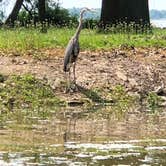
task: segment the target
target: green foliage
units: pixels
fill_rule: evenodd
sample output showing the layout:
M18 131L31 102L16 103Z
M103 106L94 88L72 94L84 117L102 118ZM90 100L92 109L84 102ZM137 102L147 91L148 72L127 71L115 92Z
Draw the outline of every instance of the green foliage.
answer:
M55 2L48 1L46 5L45 22L46 25L51 26L49 25L58 26L70 26L76 23L77 22L77 18L76 16L72 16L70 15L68 10L61 7L60 7L59 3ZM33 2L34 6L34 11L32 12L33 11L29 9L30 12L26 11L28 10L22 9L20 12L17 21L17 25L22 26L29 27L29 26L33 27L34 26L36 27L39 23L38 9L36 8L38 7L37 3Z
M0 11L0 23L1 25L3 18L4 20L4 15L3 11Z
M55 6L51 7L48 6L46 13L46 20L49 24L59 26L70 26L70 24L73 24L77 22L77 18L74 16L70 16L70 15L67 9L62 8L58 5L53 5Z
M101 11L101 10L102 9L98 8L93 10L95 10L95 12L89 12L85 13L84 18L87 19L99 20L100 19ZM80 12L82 9L83 8L74 8L76 7L68 9L69 12L71 16L79 16Z
M28 26L26 25L31 24L31 18L29 14L24 10L23 10L19 12L18 19L20 25L23 26Z
M0 49L7 50L11 50L19 52L22 51L26 52L28 50L44 48L56 48L58 47L65 48L68 42L71 37L75 32L75 27L74 29L62 28L50 28L46 34L41 33L36 29L31 28L27 29L23 28L17 28L12 30L8 29L0 29ZM165 42L166 30L164 29L155 29L153 30L153 34L142 34L118 33L96 33L96 30L95 30L86 29L81 31L80 38L80 45L82 50L87 49L91 50L102 49L108 50L112 48L116 48L122 45L137 47L166 47L166 40Z
M34 76L27 74L28 75L19 76L15 75L9 76L5 76L1 75L0 92L0 103L1 111L6 110L12 110L15 108L33 108L47 106L53 106L57 105L62 104L62 103L55 95L51 87L46 84L45 84L40 80L36 79Z
M101 24L98 29L98 32L105 33L105 34L108 33L114 33L112 34L118 33L123 34L121 33L130 34L128 35L133 34L151 34L152 32L152 26L150 24L146 24L142 22L141 23L141 19L139 23L132 22L130 23L124 22L126 21L122 22L118 22L118 20L116 24L112 24L104 25Z
M148 105L151 110L154 110L159 107L159 103L161 102L161 98L154 92L150 92L147 97L147 101Z
M160 10L162 11L157 10L154 10L154 9L150 11L150 15L151 19L165 19L166 17L166 10Z
M132 96L130 96L126 93L125 89L122 85L119 85L115 86L110 94L111 97L114 102L115 100L115 107L116 105L115 109L123 111L126 111L131 107L135 100Z
M161 19L166 18L166 10L157 10L154 9L150 10L150 18L153 19ZM97 19L99 20L101 14L101 10L102 9L99 8L95 9L96 13L92 14L94 13L88 13L85 17L88 19ZM72 9L68 9L70 14L74 16L74 15L78 15L80 12L81 8L70 8Z

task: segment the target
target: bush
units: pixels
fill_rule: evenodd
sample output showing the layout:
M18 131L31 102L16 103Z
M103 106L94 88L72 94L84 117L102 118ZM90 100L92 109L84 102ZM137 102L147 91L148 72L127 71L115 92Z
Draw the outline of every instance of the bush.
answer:
M58 3L49 3L46 8L45 19L45 24L49 26L53 25L54 26L72 26L77 23L77 17L75 16L71 16L68 11L69 10L60 7ZM20 26L26 26L24 27L31 26L37 26L37 25L39 22L38 13L33 12L30 13L24 9L22 9L19 14L18 17L17 21Z

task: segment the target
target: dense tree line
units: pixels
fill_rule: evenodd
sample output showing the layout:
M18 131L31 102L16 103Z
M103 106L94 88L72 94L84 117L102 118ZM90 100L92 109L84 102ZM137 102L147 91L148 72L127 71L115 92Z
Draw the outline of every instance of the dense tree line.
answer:
M75 22L77 17L78 17L81 10L81 8L72 8L65 10L67 9L61 8L59 5L59 9L58 10L54 5L54 8L56 8L56 12L55 10L47 10L46 15L46 19L50 19L48 18L52 17L52 23L59 22L58 17L61 17L66 21L64 22L70 21L68 20L74 19ZM152 9L151 11L150 9L150 19L166 19L166 10L156 10ZM28 12L24 9L22 9L19 14L18 16L18 20L23 24L27 22L28 22L29 19L30 21L29 17L32 17L32 14ZM96 20L96 21L100 19L101 11L101 9L99 8L97 8L95 9L96 13L88 13L85 15L85 19L91 19ZM0 10L0 21L1 23L4 18L5 17L3 11ZM53 16L55 20L53 22ZM57 15L57 12L58 16L57 17L54 15ZM61 11L59 12L57 10Z
M150 19L166 19L166 10L156 10L152 9L151 11L150 9ZM95 15L94 13L90 13L86 14L85 18L87 19L91 19L98 20L100 19L101 11L101 9L100 8L96 8L95 11L96 11ZM69 11L69 13L74 16L77 15L79 15L81 8L71 8L67 10Z
M68 25L74 22L77 22L77 18L75 16L71 16L68 11L67 9L61 8L58 2L50 0L16 0L14 5L13 9L7 18L6 17L5 24L13 27L15 23L16 23L22 26L27 26L32 25L36 26L39 22L40 23L43 25L47 24L48 25L62 25L60 26ZM0 18L3 19L4 19L4 14L1 10L0 14Z
M151 19L166 19L166 10L160 10L162 11L156 10L152 10L151 9L150 14Z
M32 25L32 23L35 27L39 22L41 24L43 28L50 25L58 25L62 26L69 25L72 23L76 23L77 21L77 16L79 15L71 15L67 9L64 9L60 7L59 2L58 0L57 1L51 0L16 0L13 9L7 18L5 22L5 24L10 26L14 26L16 22L20 24L18 25L25 26ZM150 23L149 13L148 0L141 0L137 1L129 0L102 0L101 14L98 18L99 22L91 20L87 23L92 25L94 23L100 27L104 28L105 30L106 25L113 26L123 23L125 23L125 25L134 24L138 24L142 26L149 25ZM0 16L3 17L3 13L1 11ZM0 3L4 2L4 0L0 0Z

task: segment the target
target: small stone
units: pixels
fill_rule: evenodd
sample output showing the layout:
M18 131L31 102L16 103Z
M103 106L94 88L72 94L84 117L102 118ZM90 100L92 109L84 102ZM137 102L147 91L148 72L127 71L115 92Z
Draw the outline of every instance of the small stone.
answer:
M135 79L133 78L129 78L128 80L131 86L137 86L138 85Z
M162 96L166 95L166 88L165 90L164 86L158 86L160 87L155 87L154 91L157 95Z
M166 58L166 55L161 55L161 58Z
M160 96L161 100L164 102L166 102L166 97L164 96Z
M17 60L13 58L11 60L12 63L17 63Z
M123 80L123 81L127 81L128 79L125 73L121 72L122 71L117 71L116 73L117 77Z

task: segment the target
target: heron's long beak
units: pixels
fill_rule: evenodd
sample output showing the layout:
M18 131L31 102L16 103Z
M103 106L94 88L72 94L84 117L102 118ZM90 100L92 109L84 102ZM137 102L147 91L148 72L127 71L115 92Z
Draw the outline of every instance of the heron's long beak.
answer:
M82 9L87 11L96 13L97 11L94 9L90 9L86 7Z
M98 12L94 9L90 9L90 12L95 13L96 13Z

